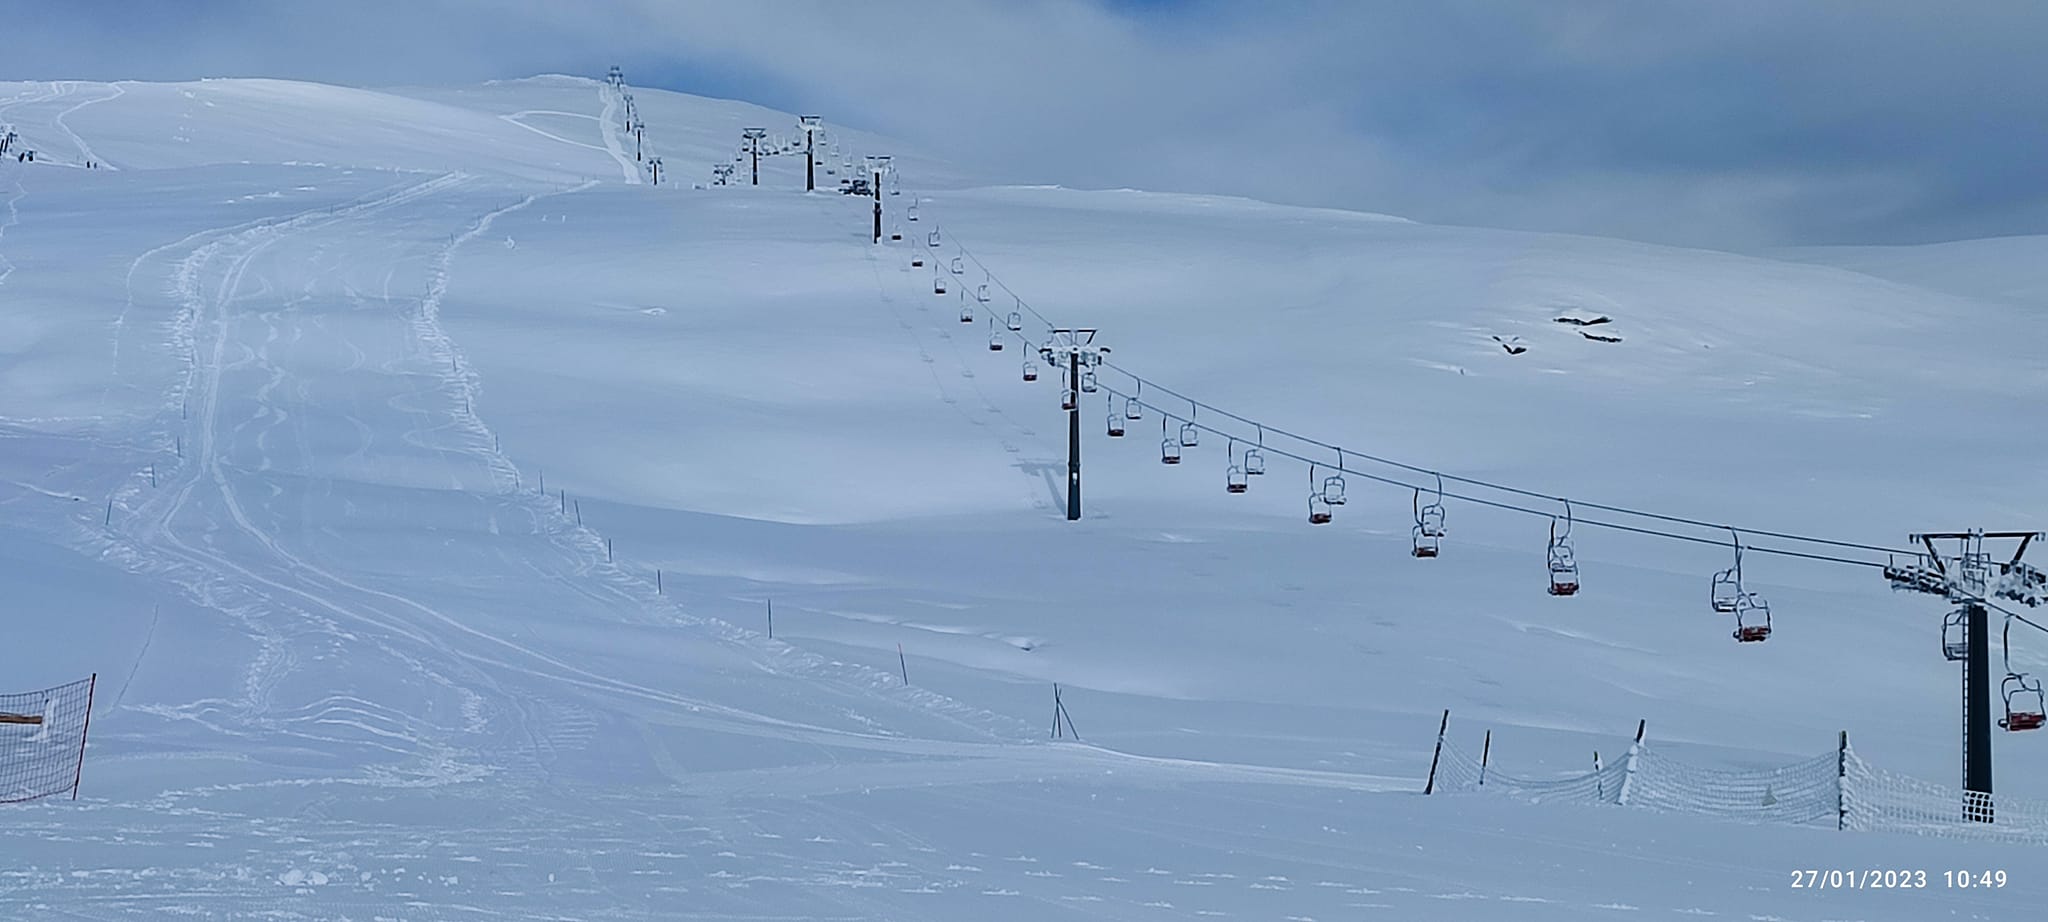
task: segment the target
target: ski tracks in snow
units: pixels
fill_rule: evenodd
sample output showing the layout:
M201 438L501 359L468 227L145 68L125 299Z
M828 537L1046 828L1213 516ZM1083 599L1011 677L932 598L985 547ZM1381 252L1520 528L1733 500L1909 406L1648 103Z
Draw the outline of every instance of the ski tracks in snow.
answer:
M628 184L642 184L639 168L633 160L625 155L623 141L616 128L620 106L618 96L608 85L600 84L597 90L603 108L599 117L600 129L605 150L617 161Z

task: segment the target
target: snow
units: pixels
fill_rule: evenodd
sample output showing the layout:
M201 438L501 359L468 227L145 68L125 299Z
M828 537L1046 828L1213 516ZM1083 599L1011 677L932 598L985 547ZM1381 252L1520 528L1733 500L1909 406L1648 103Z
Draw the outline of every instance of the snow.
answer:
M1735 645L1705 595L1727 551L1579 528L1580 596L1542 594L1544 521L1451 502L1441 559L1407 556L1411 495L1358 480L1330 528L1302 523L1306 470L1278 458L1242 497L1221 490L1223 448L1206 437L1178 470L1158 465L1152 412L1119 443L1101 436L1106 394L1084 402L1086 520L1064 523L1065 424L1054 375L1019 381L1020 349L989 353L986 309L968 326L907 254L972 255L955 287L998 282L1056 321L1099 327L1117 362L1159 384L1346 447L1570 496L1890 545L1917 528L2038 526L2042 315L1983 292L1770 258L1451 226L1218 197L1021 186L826 123L848 154L891 152L921 213L900 244L869 246L865 201L802 193L793 157L764 159L761 187L696 189L746 125L793 126L795 117L738 103L635 90L665 181L647 186L600 83L559 76L458 88L356 89L268 80L0 85L0 115L40 156L0 170L0 580L11 588L0 672L22 691L98 673L100 695L80 798L12 808L0 844L0 914L10 918L601 919L1298 918L1581 919L1591 915L1822 919L2025 918L2048 867L2038 848L1471 796L1420 797L1440 710L1467 751L1491 728L1496 763L1523 775L1585 771L1593 750L1615 759L1642 718L1663 755L1710 767L1780 765L1831 751L1841 729L1874 766L1955 784L1958 676L1938 654L1939 601L1890 594L1875 573L1752 555L1744 568L1779 617L1770 643ZM1796 869L1924 868L1924 891L1792 890ZM2039 738L1996 740L2000 791L2048 799ZM1948 889L1943 869L2008 870L2006 889ZM1555 316L1606 314L1623 343L1589 342ZM1046 741L1054 681L1085 742ZM2047 667L2038 638L2015 635L2014 667Z

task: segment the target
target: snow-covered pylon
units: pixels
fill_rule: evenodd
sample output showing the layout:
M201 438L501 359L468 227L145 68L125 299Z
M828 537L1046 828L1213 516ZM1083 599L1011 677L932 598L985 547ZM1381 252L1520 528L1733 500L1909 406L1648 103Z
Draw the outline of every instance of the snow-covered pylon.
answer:
M0 803L26 802L69 792L75 800L82 775L83 758L96 676L52 688L29 692L0 694Z

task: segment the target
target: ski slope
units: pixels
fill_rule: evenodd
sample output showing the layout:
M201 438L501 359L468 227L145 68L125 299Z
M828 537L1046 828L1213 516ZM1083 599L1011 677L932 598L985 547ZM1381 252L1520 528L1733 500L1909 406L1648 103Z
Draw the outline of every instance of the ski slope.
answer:
M82 797L11 808L0 841L0 916L24 919L1140 919L2027 918L2042 899L2048 850L1468 795L1420 797L1441 709L1464 750L1490 728L1496 763L1523 775L1579 771L1621 754L1639 719L1665 755L1734 770L1827 753L1842 729L1872 764L1950 785L1957 780L1958 677L1938 653L1939 601L1891 594L1874 572L1751 555L1746 572L1778 616L1770 643L1736 645L1705 595L1727 551L1580 527L1581 595L1543 595L1546 521L1452 502L1442 558L1408 557L1411 494L1356 480L1330 528L1303 522L1309 471L1278 457L1244 496L1223 492L1224 448L1205 437L1178 469L1159 464L1158 412L1105 439L1106 393L1083 403L1086 519L1063 522L1066 430L1054 373L1024 384L1018 345L990 353L988 308L1014 309L1005 287L1057 322L1100 328L1118 363L1160 385L1345 447L1572 497L1887 545L1916 529L2039 526L2043 313L1983 290L1783 259L1474 228L1207 196L1022 186L827 123L845 154L892 153L905 191L884 201L904 241L870 246L866 201L799 193L801 161L767 158L760 187L697 188L749 124L789 132L795 117L739 103L634 90L666 179L651 187L605 86L547 76L471 87L366 90L267 80L0 84L0 116L39 156L0 173L0 578L8 587L7 691L100 675ZM1999 790L2048 800L2048 739L1997 739ZM1793 890L1796 869L1926 869L1925 890ZM2007 870L2003 889L1948 889L1942 870ZM1046 740L1055 681L1084 742ZM2044 638L2015 635L2014 668L2048 669ZM960 292L988 282L996 297L962 325ZM931 279L965 245L972 258L938 298ZM1608 315L1605 344L1554 317Z

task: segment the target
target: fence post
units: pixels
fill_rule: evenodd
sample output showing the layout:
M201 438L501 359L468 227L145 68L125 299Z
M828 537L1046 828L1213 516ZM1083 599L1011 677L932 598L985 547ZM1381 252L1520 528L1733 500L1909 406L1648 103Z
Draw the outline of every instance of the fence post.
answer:
M74 784L71 800L76 801L82 778L82 770L90 724L90 720L96 686L96 672L91 675L89 680L88 697L88 704L81 736L80 750L74 776Z
M1490 728L1485 733L1482 751L1482 758L1478 782L1480 786L1484 786L1487 769L1490 756Z
M1596 796L1599 801L1604 802L1604 778L1601 774L1602 770L1602 766L1599 754L1596 749L1593 753L1594 772L1596 780Z
M1847 805L1846 792L1846 766L1849 749L1846 729L1839 733L1838 750L1837 799L1838 823L1838 831L1846 830Z
M1627 754L1624 777L1619 791L1617 803L1621 805L1627 805L1633 783L1633 779L1637 770L1638 756L1642 747L1646 723L1646 719L1639 719L1639 724L1634 741Z
M1434 782L1440 760L1442 748L1447 727L1450 710L1445 708L1442 718L1429 773L1425 787L1424 795L1433 794Z

